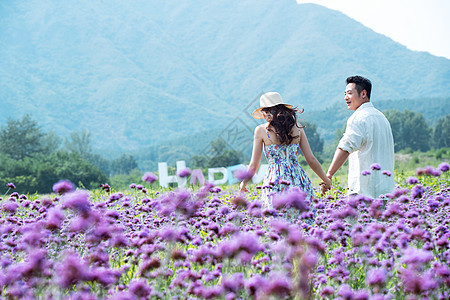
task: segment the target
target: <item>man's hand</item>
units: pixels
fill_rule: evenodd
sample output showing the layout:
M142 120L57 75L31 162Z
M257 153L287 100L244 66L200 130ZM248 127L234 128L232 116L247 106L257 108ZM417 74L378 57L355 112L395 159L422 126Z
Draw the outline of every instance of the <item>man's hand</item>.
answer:
M331 180L329 181L332 181L333 175L332 175L329 173L327 173L327 177Z

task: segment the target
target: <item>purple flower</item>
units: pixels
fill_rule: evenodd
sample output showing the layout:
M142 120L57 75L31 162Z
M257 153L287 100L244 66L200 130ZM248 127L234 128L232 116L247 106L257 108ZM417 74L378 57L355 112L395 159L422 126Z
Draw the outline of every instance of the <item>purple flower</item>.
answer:
M219 193L223 190L219 187L212 187L208 190L212 193Z
M444 162L442 163L438 166L438 168L439 170L445 173L445 172L449 171L450 167L450 165L448 163Z
M407 183L410 184L416 184L420 181L415 177L408 177L407 179Z
M431 252L411 247L405 250L404 253L403 257L401 259L402 263L412 264L416 265L421 264L425 264L433 260L433 255Z
M380 170L381 168L381 167L378 163L374 163L369 167L373 170Z
M133 279L129 284L129 292L133 295L139 298L148 298L151 292L151 288L148 284L146 280L142 279Z
M222 295L223 291L223 287L221 286L213 286L209 287L204 287L204 289L202 293L202 296L206 299L216 299L220 297Z
M64 212L63 212L59 206L57 207L50 208L47 214L47 221L46 228L50 229L54 229L61 228L62 223L65 218Z
M388 218L394 215L403 216L402 209L402 207L397 203L393 203L389 205L385 211L384 210L383 216Z
M269 295L273 295L277 296L281 298L284 298L291 295L292 289L292 284L290 279L284 273L278 272L274 272L269 275L269 280L264 290Z
M132 189L136 188L136 184L135 183L131 183L133 184L130 184L129 188Z
M72 192L75 188L74 184L68 180L61 180L59 181L53 185L53 191L61 195L68 192Z
M361 175L366 176L371 174L371 172L367 170L363 170L361 173Z
M305 200L307 195L305 192L297 187L290 189L287 193L277 194L273 199L272 204L275 209L290 208L290 207L295 208L300 211L308 211L309 208Z
M290 228L288 235L286 238L287 242L292 245L295 245L302 241L303 241L303 236L301 230L295 227L291 227L293 228Z
M152 258L152 259L144 261L142 264L140 271L141 276L146 276L146 272L147 274L148 272L158 268L161 266L161 261L156 257Z
M191 175L191 172L189 168L185 168L181 170L177 173L178 176L183 178L186 177L187 177Z
M243 180L249 180L253 177L254 173L253 170L249 169L237 169L233 174L236 178L242 181Z
M69 208L74 210L81 214L86 215L90 210L89 194L88 192L83 190L79 190L71 193L67 193L64 197L65 200L63 204L63 208Z
M323 297L329 296L334 294L335 290L332 286L326 286L321 290L320 295Z
M81 260L77 254L71 251L67 251L64 258L56 267L56 272L58 283L62 288L68 288L74 284L76 284L81 281L90 280L90 273L87 265Z
M15 202L11 201L6 201L3 205L2 210L3 208L3 211L7 212L13 215L16 213L17 209L19 206L20 205Z
M441 175L441 171L438 169L436 169L431 166L428 166L424 168L417 168L416 171L417 176L425 175L429 175L437 177Z
M119 212L115 210L108 210L105 215L108 217L115 219L118 219L120 216Z
M9 188L14 189L17 187L13 184L15 183L8 183L5 185Z
M226 223L220 228L219 233L220 236L225 236L225 235L234 233L239 230L238 229L235 225L229 222Z
M350 206L347 206L341 209L337 209L331 214L333 218L342 219L344 219L348 217L353 218L357 217L358 214L357 211Z
M421 185L415 185L411 190L411 197L414 198L421 198L423 195L425 191L424 187Z
M367 272L366 283L371 286L377 286L381 288L384 287L384 286L386 282L386 271L382 268L373 268Z
M410 292L416 294L420 294L426 291L437 288L437 282L433 279L433 275L430 271L424 272L422 276L418 275L413 269L407 268L409 269L401 269L400 274L403 282L404 288L406 292Z
M243 279L244 277L242 273L235 273L230 277L226 277L222 278L222 287L227 291L231 292L235 292L237 293L240 289L244 287L244 281Z
M252 256L258 252L262 250L262 248L259 243L257 234L247 233L238 233L234 235L232 239L223 241L224 242L219 243L218 248L218 255L221 257L234 257L238 255L238 254L242 254L241 260L247 261L249 255Z
M388 170L383 170L382 173L384 175L388 176L388 177L392 176L392 173Z
M267 285L267 281L265 278L258 274L254 274L253 276L249 278L246 282L246 287L248 290L250 295L253 296L257 295L259 291L262 291Z
M115 201L121 199L123 197L123 193L114 193L110 195L109 198L110 201Z
M369 300L369 299L373 300L377 300L376 295L373 295L371 298L369 291L365 289L363 289L361 290L355 291L354 296L353 294L353 299L356 300ZM382 298L381 297L380 300L384 300L385 299L381 294Z
M158 177L151 172L147 172L143 174L142 180L151 184L152 183L156 181L157 179L158 181Z
M110 185L106 184L101 184L101 186L100 184L101 188L107 192L110 192L111 188Z
M274 231L278 233L287 235L289 233L290 229L290 223L286 221L283 219L272 219L270 222L270 224Z
M354 294L352 289L348 284L345 284L341 285L338 291L338 295L342 297L344 299L352 299Z
M107 268L103 267L99 267L99 268L94 269L91 271L92 281L96 281L104 286L108 286L116 282L121 275L121 271L119 270L114 270Z

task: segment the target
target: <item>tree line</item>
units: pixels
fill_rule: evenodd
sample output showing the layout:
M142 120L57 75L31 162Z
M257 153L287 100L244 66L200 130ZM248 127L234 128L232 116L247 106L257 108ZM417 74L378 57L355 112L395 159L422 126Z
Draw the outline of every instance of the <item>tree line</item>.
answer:
M437 119L434 126L429 126L423 115L419 112L415 112L408 110L401 111L397 110L389 110L384 112L385 116L390 122L394 138L394 146L396 152L402 150L423 151L427 151L431 149L437 149L450 147L450 115L448 114Z
M110 160L92 152L90 135L88 131L74 132L64 140L51 132L47 133L43 131L35 120L28 114L19 120L10 119L0 130L0 192L5 192L7 184L11 182L15 184L18 192L23 193L47 193L51 192L53 184L62 179L67 179L78 185L89 189L96 188L108 181L108 177L120 174L127 174L137 167L137 163L133 156L125 154L114 160Z
M89 189L96 188L101 184L116 178L129 179L126 175L132 174L134 178L139 178L138 162L133 155L123 154L115 159L107 159L92 151L90 134L88 131L74 132L64 140L51 132L45 133L33 118L28 114L19 120L10 120L0 129L0 191L4 193L9 182L13 182L20 193L32 193L37 192L44 193L51 192L52 185L60 179L68 179L78 185ZM394 138L395 151L423 151L450 147L450 115L448 114L436 120L435 125L430 127L421 112L389 110L384 112L391 125ZM171 147L171 156L175 159L186 159L189 167L194 168L226 167L247 162L244 153L229 148L223 139L219 138L210 142L211 150L208 154L190 155L184 158L187 153L185 147ZM324 142L317 130L316 124L301 120L313 152L321 162L324 151ZM335 145L345 131L345 127L336 132ZM159 148L168 150L164 145ZM158 165L156 160L153 165ZM155 171L156 167L149 171ZM171 164L176 162L167 161Z

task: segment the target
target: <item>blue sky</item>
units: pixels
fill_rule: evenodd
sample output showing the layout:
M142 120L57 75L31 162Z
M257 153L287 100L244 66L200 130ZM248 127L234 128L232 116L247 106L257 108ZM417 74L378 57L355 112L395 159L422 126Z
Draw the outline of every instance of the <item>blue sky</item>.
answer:
M450 59L450 0L313 0L309 1L297 0L298 3L316 3L341 12L345 14L377 32L383 34L413 50L422 51L426 51L437 56L442 56Z

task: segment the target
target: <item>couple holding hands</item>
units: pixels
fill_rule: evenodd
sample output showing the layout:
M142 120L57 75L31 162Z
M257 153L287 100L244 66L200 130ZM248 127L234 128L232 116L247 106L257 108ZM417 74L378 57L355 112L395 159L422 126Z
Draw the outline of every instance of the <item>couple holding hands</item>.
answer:
M345 99L348 109L355 111L347 122L346 130L338 145L327 173L326 174L311 150L303 127L297 121L296 112L303 113L291 105L284 103L280 95L275 92L264 93L260 98L260 107L253 112L253 117L257 119L265 119L266 123L260 125L255 128L252 156L248 169L249 174L253 174L258 170L263 151L269 166L264 178L263 200L266 206L272 207L272 195L288 190L291 186L296 186L305 192L309 199L316 197L310 180L298 162L298 157L300 150L308 164L322 181L320 185L322 194L329 190L332 185L332 177L343 164L349 158L348 195L360 194L373 198L392 192L395 186L393 175L394 171L394 144L390 124L383 114L375 108L370 101L370 97L372 85L369 79L359 76L351 76L346 79ZM240 188L242 192L248 192L246 186L250 178L241 181Z

